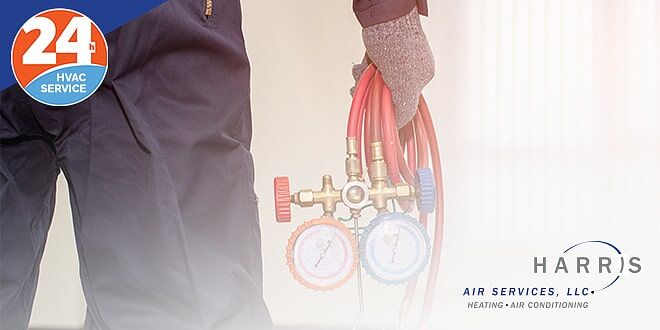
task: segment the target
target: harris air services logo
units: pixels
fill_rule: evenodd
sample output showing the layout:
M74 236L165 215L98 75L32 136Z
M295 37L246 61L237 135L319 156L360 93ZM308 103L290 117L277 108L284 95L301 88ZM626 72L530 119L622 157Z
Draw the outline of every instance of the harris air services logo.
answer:
M20 86L34 99L46 105L65 106L81 102L96 91L107 73L108 58L107 43L100 29L89 17L72 10L59 8L44 11L35 15L26 21L16 35L12 48L11 61L13 72Z
M582 295L595 294L609 288L627 274L636 274L642 272L641 257L626 255L615 245L605 241L593 240L580 242L565 249L562 254L552 257L546 256L534 257L534 274L542 274L573 275L574 281L582 285L580 289L573 292L574 295Z
M466 308L471 309L511 309L516 310L589 309L591 297L605 293L609 289L641 273L643 269L641 257L626 252L615 244L600 240L591 240L571 244L562 249L546 255L537 255L521 261L525 264L530 276L527 280L519 280L508 283L480 283L476 286L462 288L462 295L466 300Z

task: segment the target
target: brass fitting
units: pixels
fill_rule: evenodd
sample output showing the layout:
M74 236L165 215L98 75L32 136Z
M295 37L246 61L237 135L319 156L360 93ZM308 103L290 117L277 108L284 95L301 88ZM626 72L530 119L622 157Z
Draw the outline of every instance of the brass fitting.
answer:
M359 148L357 138L353 137L348 137L346 140L346 150L347 157L345 161L345 170L348 177L348 182L354 181L361 180L360 176L361 170L361 166L360 162L358 158L358 152Z
M340 190L335 189L332 182L332 177L329 175L324 175L322 181L322 188L318 191L314 191L311 189L303 189L292 196L292 203L293 203L302 207L310 207L316 204L321 204L323 208L325 217L326 216L332 217L334 212L336 211L336 204L341 202L341 194Z
M333 217L337 203L344 203L351 211L352 215L359 215L361 209L371 201L374 208L380 213L387 211L387 202L392 199L396 199L400 201L408 201L415 198L415 187L405 183L400 183L393 185L389 182L387 167L383 155L383 145L381 141L371 142L371 149L372 159L368 169L371 183L371 187L367 186L361 176L361 166L358 157L358 144L356 138L347 138L346 144L347 156L345 164L348 183L340 191L333 186L332 178L329 174L323 176L321 189L317 191L310 189L302 189L291 196L291 202L301 207L310 207L317 204L322 205L325 216Z
M314 193L312 189L303 189L294 195L294 203L302 207L310 207L314 205Z
M400 183L395 185L396 197L399 198L414 198L416 193L415 191L415 187L405 183Z
M369 191L370 198L375 209L377 209L379 213L387 211L387 202L391 199L397 199L402 200L411 199L415 197L414 187L405 183L400 183L393 186L388 184L388 179L387 166L383 157L383 147L382 142L378 141L371 143L372 161L369 168L369 173L372 184L372 186Z
M384 160L383 155L383 149L382 142L379 141L371 143L371 148L372 160L370 165L369 163L369 175L372 183L384 183L387 179L388 175L387 170L387 166Z

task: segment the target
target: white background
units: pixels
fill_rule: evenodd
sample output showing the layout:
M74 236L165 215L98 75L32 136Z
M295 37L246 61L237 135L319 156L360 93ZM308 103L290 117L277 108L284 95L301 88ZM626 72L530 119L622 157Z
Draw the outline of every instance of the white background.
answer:
M660 232L660 62L660 0L435 0L430 3L431 17L423 20L437 63L437 75L425 91L436 125L444 159L447 214L446 231L439 285L432 317L433 328L456 329L482 329L489 327L519 329L592 328L609 329L652 329L657 322L654 312L660 292L657 239ZM272 203L272 176L290 175L293 190L318 187L322 174L329 173L340 183L343 171L345 120L348 111L351 62L360 60L363 51L359 28L348 1L243 1L243 6L245 36L252 65L252 93L257 191L260 197L265 279L265 297L277 325L350 325L357 311L355 279L332 293L316 293L298 286L288 272L284 258L284 246L291 232L304 220L320 215L320 211L295 208L293 224L275 224ZM576 242L594 239L610 240L628 254L642 257L642 273L626 276L603 294L591 297L589 310L557 311L468 310L462 292L466 286L552 286L552 277L532 274L531 258L535 255L554 255ZM47 246L32 321L32 326L80 327L84 314L65 181L60 178L56 213ZM394 325L403 288L382 286L367 278L365 284L367 309L363 325ZM412 325L418 317L419 299L409 317Z

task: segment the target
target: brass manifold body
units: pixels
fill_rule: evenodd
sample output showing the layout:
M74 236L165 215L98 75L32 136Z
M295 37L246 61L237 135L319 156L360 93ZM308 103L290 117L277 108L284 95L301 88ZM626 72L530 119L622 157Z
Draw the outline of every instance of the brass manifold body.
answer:
M325 216L332 217L338 203L342 203L349 208L352 216L358 216L363 209L370 204L380 213L387 212L387 203L391 200L397 200L400 205L410 205L416 196L416 190L414 186L406 183L391 184L388 179L387 166L383 158L383 144L379 141L370 143L372 159L367 168L371 186L368 186L361 174L361 165L358 156L358 140L354 137L349 137L346 141L347 156L345 162L345 169L347 177L347 184L341 189L337 189L333 186L332 177L327 174L323 176L321 189L317 191L310 189L302 189L291 195L291 202L301 207L310 207L317 204L322 205Z

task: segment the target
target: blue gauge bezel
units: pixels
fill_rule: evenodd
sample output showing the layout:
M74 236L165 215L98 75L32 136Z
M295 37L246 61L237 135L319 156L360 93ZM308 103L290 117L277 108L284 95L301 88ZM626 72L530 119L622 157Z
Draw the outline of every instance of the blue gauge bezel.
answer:
M371 277L382 283L390 285L395 285L405 283L416 276L424 270L429 263L431 246L430 243L430 239L426 230L419 221L416 220L408 214L393 212L381 214L374 218L364 230L360 236L359 247L360 260L362 266ZM417 270L413 271L410 276L397 280L380 277L374 270L372 265L367 260L367 252L366 243L369 235L378 225L391 220L402 220L410 222L420 230L424 239L425 251L424 259Z

